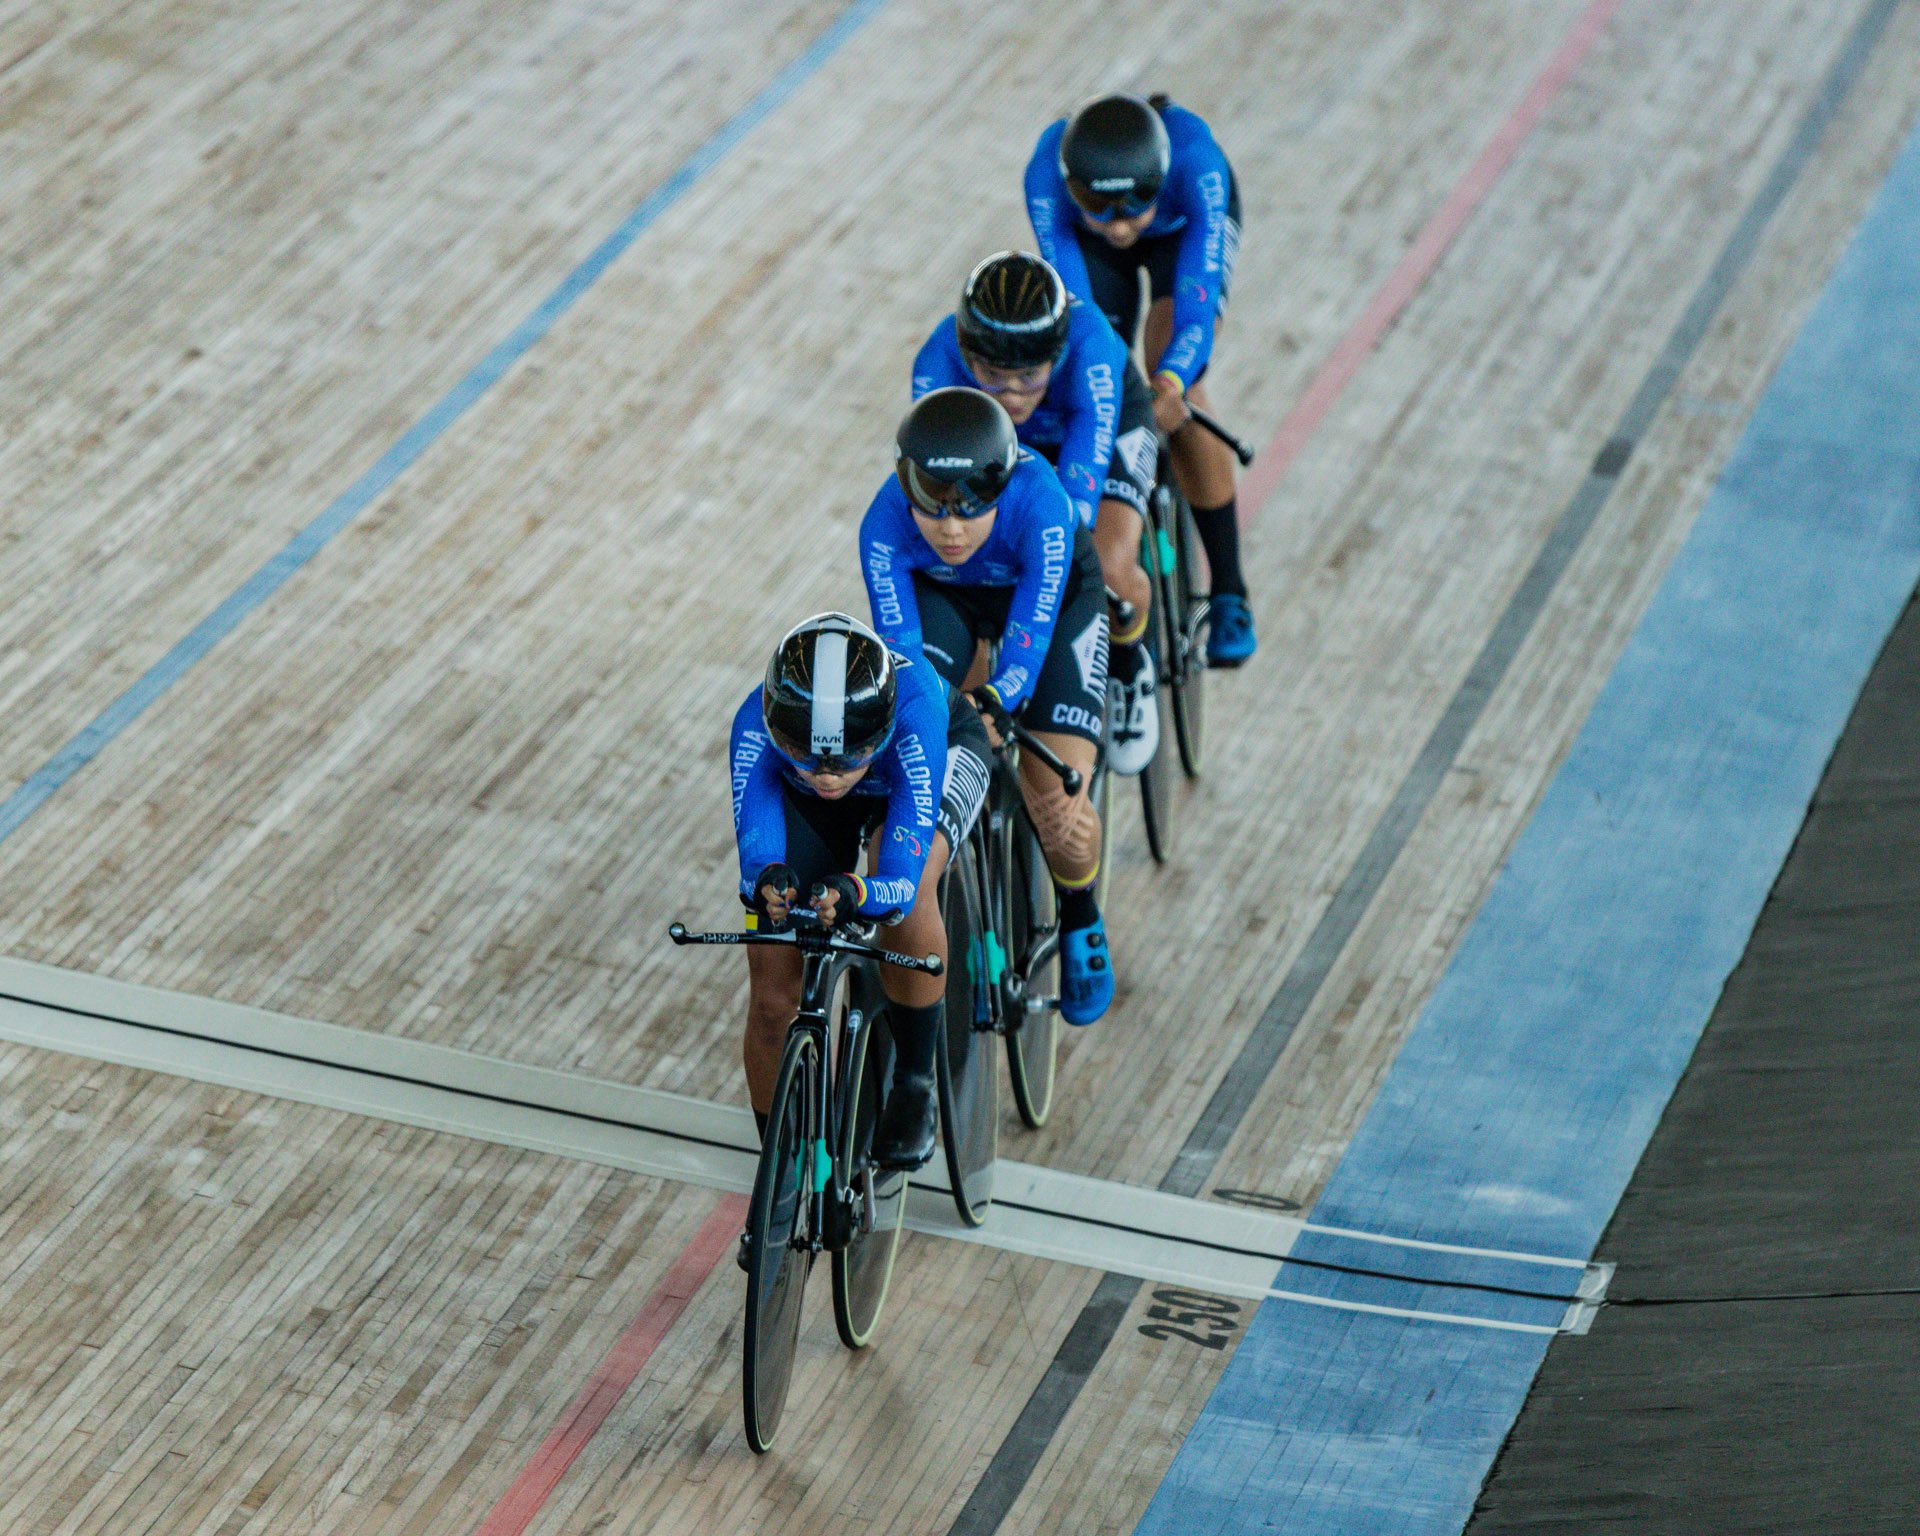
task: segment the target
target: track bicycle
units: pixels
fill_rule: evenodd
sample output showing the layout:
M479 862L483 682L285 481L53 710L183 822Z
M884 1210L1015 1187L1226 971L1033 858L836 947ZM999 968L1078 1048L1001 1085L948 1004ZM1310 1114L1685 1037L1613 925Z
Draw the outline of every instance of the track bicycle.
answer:
M946 1036L937 1060L942 1140L956 1209L964 1225L979 1226L990 1208L998 1132L998 1078L990 1042L998 1034L1004 1041L1016 1112L1030 1129L1044 1126L1052 1109L1058 1044L1059 932L1052 877L1020 789L1019 758L1027 752L1060 776L1068 795L1079 793L1082 777L1023 726L1016 726L1012 738L997 750L985 807L949 865L942 900L951 957L945 1012Z
M1155 863L1165 864L1172 857L1176 830L1173 759L1176 752L1186 777L1197 780L1202 770L1205 734L1205 651L1210 605L1201 574L1204 560L1194 517L1174 475L1167 440L1160 437L1155 480L1142 525L1141 563L1151 583L1148 648L1156 666L1156 708L1161 711L1162 728L1155 754L1138 775L1149 851ZM1108 851L1113 779L1104 742L1090 793L1103 827L1098 899L1105 906L1110 865ZM1109 589L1109 603L1122 630L1132 627L1135 609Z
M828 929L810 910L795 908L783 930L696 933L675 922L668 932L675 945L788 945L803 955L800 1007L786 1036L750 1200L742 1248L747 1277L743 1354L743 1406L747 1442L757 1454L769 1449L778 1430L788 1392L807 1279L817 1254L831 1254L835 1325L845 1346L858 1350L870 1342L886 1297L903 1224L909 1175L873 1165L871 1138L892 1073L892 1047L878 965L886 964L939 976L945 968L937 957L899 955L872 944L874 925L847 920Z

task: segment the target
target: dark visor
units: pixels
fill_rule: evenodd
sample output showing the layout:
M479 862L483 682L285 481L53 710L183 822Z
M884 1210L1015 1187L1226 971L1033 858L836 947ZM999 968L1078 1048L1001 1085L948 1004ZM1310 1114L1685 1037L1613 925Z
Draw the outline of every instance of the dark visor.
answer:
M899 462L902 485L912 505L924 515L937 520L952 515L965 519L977 518L993 510L996 502L982 498L963 482L949 483L925 474L911 459L902 457Z
M1135 180L1125 192L1097 191L1076 178L1068 177L1067 188L1077 206L1091 217L1104 222L1120 217L1138 217L1154 205L1162 190L1162 179Z

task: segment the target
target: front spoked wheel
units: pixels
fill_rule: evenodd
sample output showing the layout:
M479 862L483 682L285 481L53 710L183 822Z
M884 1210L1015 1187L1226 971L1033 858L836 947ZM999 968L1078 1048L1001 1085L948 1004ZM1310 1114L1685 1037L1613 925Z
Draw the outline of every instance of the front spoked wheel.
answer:
M1006 929L1014 968L1006 992L1006 1043L1010 1080L1017 1112L1027 1128L1041 1129L1049 1118L1054 1097L1059 1027L1057 1004L1059 981L1057 914L1053 881L1032 828L1022 815L1010 828L1007 862L1009 916Z
M788 1393L806 1283L812 1263L810 1218L817 1148L811 1123L817 1102L818 1044L813 1034L796 1028L787 1036L749 1209L746 1242L748 1270L743 1350L743 1394L746 1437L756 1454L769 1450L779 1426Z
M944 1039L936 1057L942 1142L956 1209L963 1224L973 1228L983 1223L991 1203L998 1128L998 1074L993 1059L990 1003L985 989L991 984L988 957L989 927L982 919L980 883L973 857L957 857L949 867L942 906L948 917L950 959L945 1007Z
M838 1162L845 1175L851 1202L848 1240L832 1254L834 1323L842 1341L850 1350L864 1348L871 1340L884 1304L900 1242L909 1180L905 1172L876 1169L869 1156L873 1132L892 1072L893 1051L883 996L876 985L853 986L856 973L850 973L838 1079Z

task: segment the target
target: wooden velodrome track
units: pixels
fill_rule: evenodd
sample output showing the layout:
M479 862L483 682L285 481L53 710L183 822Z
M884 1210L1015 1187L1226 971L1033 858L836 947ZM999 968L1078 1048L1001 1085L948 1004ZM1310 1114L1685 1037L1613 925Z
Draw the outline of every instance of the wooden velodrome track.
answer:
M911 353L980 254L1025 242L1019 174L1038 127L1095 88L1161 85L1212 119L1241 176L1249 223L1213 389L1235 426L1264 441L1593 7L1578 0L994 5L966 11L889 0L697 174L558 320L299 570L50 796L6 830L0 949L15 959L612 1082L737 1104L741 966L662 944L667 920L732 921L724 723L785 624L824 605L861 606L852 529L889 460ZM301 3L266 9L143 1L0 9L5 429L0 788L14 792L386 454L578 265L843 14L832 4ZM1367 843L1565 505L1816 94L1860 7L1839 2L1624 0L1566 76L1436 266L1260 507L1247 542L1263 644L1254 665L1215 680L1210 772L1184 803L1179 863L1155 872L1125 804L1111 913L1122 992L1108 1021L1069 1042L1055 1123L1001 1140L1020 1161L1142 1186L1160 1182ZM484 1523L718 1205L711 1189L145 1070L0 1044L0 1531L465 1531ZM1901 5L1743 272L1215 1162L1204 1185L1310 1204L1592 699L1920 102L1920 6ZM756 1460L737 1430L739 1274L722 1259L524 1529L945 1532L969 1503L1099 1279L1089 1267L911 1236L876 1349L844 1354L816 1297L782 1445ZM1227 1357L1138 1332L1143 1292L1011 1496L1004 1531L1129 1531Z

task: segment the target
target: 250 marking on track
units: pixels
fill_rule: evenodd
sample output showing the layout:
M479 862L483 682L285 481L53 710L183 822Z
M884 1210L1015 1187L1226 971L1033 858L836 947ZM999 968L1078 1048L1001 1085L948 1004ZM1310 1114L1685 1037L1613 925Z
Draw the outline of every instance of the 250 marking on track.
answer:
M1157 1321L1140 1325L1138 1332L1142 1335L1163 1342L1177 1338L1211 1350L1224 1350L1228 1339L1240 1326L1238 1315L1242 1310L1241 1304L1226 1299L1175 1288L1160 1288L1152 1293L1155 1304L1147 1309L1147 1316Z

